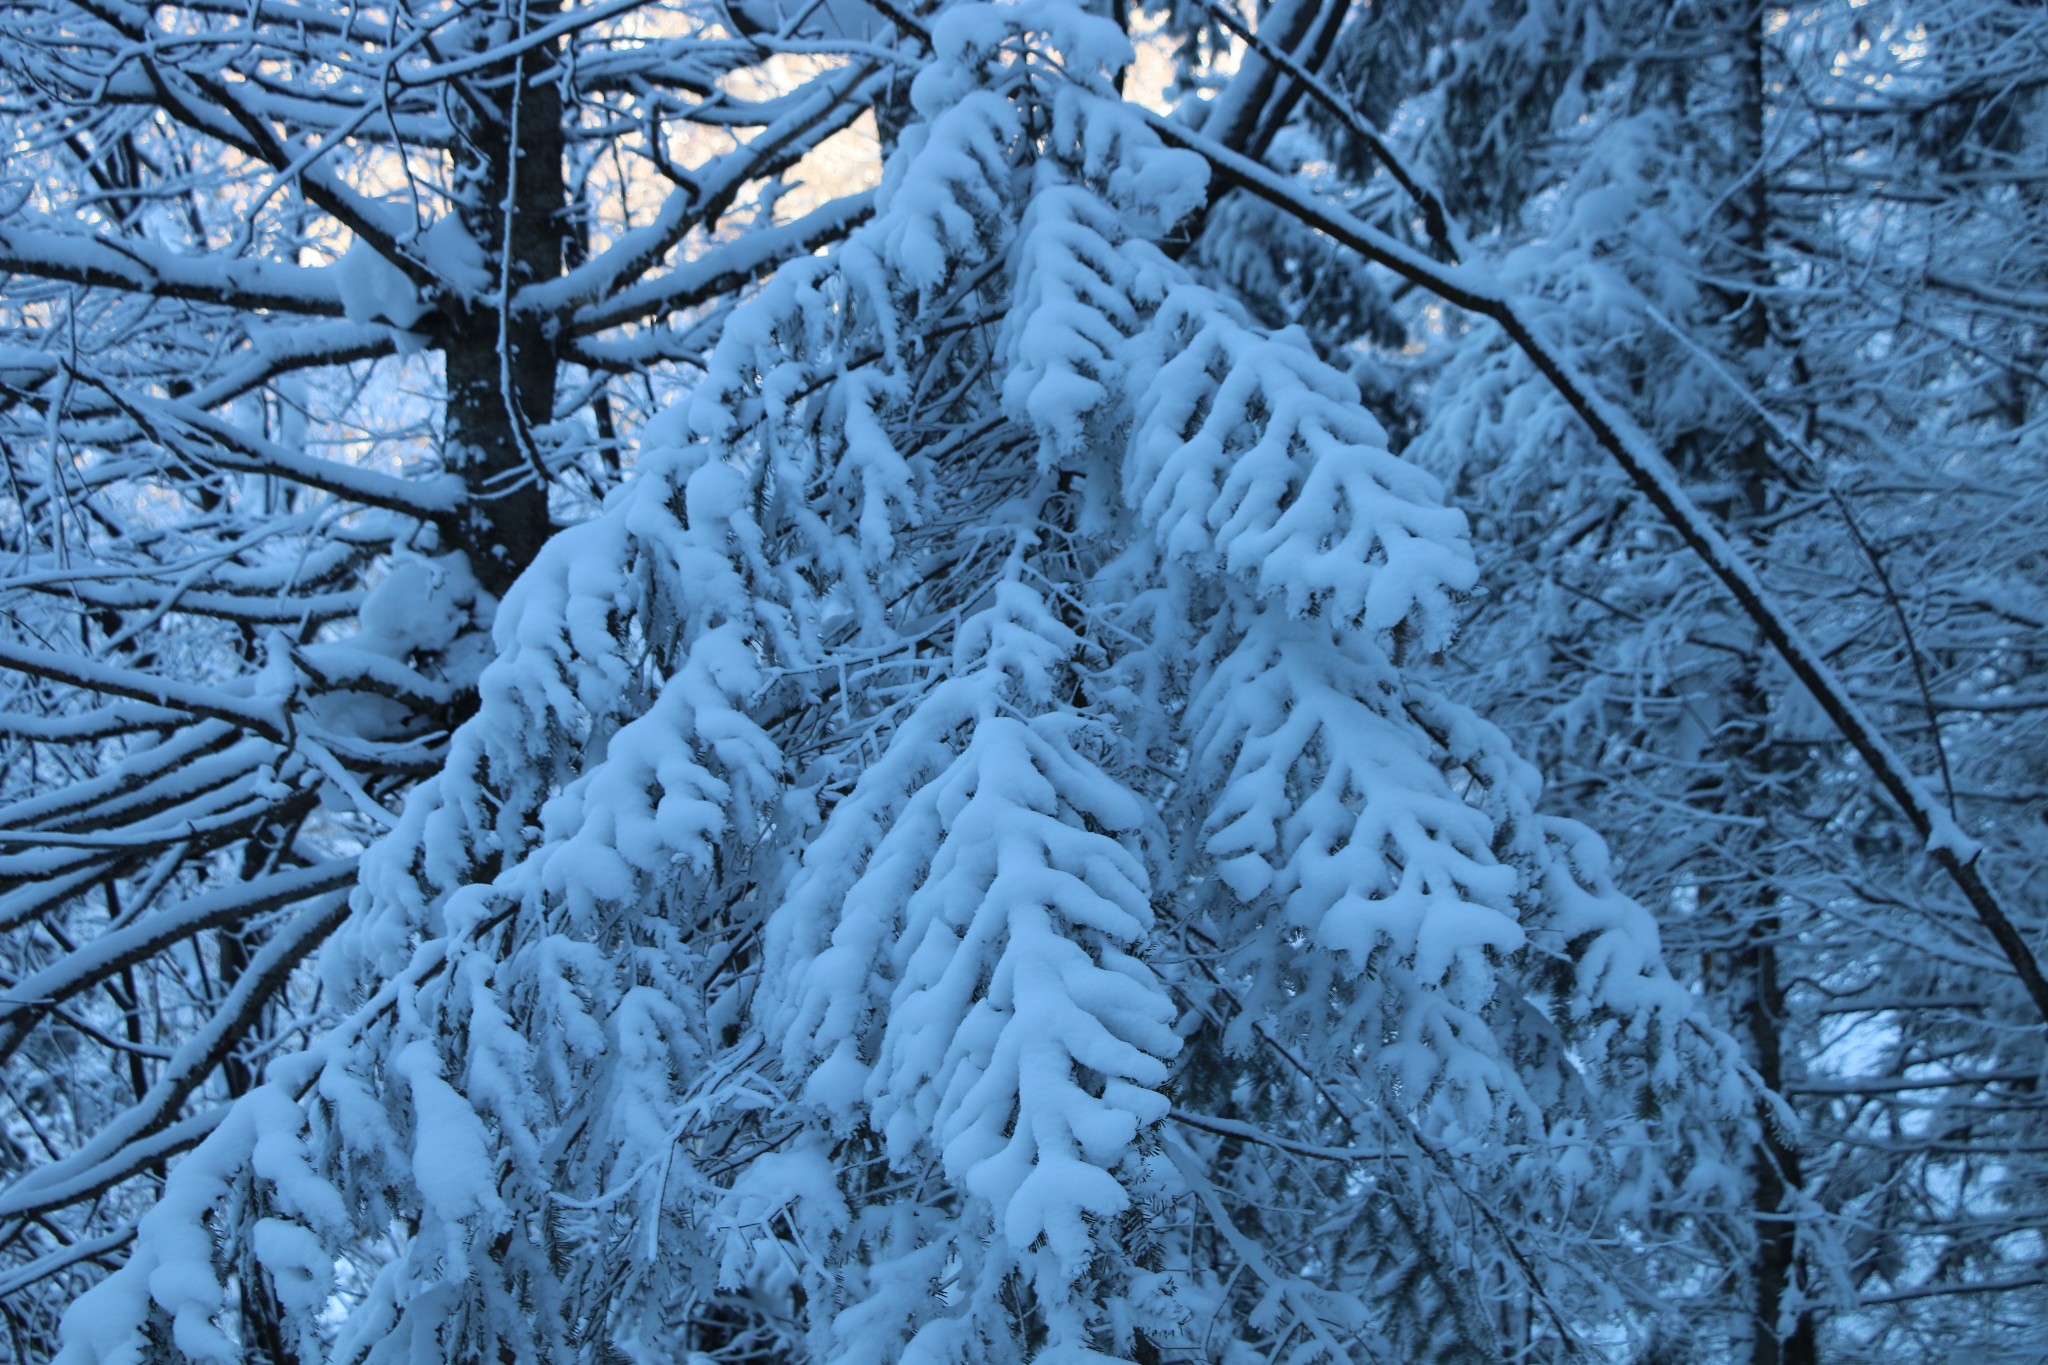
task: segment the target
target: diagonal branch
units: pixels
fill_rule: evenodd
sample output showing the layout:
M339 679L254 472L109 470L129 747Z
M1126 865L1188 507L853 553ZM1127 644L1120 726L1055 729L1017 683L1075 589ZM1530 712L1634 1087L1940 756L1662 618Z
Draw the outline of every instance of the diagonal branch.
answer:
M280 744L290 744L289 724L283 704L271 698L268 705L227 696L218 691L80 657L0 640L0 667L109 695L124 697L227 722Z
M216 1012L180 1049L145 1096L68 1157L26 1173L0 1194L0 1218L32 1217L98 1195L203 1134L224 1111L216 1109L178 1123L174 1120L187 1099L247 1036L249 1025L280 989L294 968L342 921L347 909L346 896L332 896L319 900L281 928L258 950Z

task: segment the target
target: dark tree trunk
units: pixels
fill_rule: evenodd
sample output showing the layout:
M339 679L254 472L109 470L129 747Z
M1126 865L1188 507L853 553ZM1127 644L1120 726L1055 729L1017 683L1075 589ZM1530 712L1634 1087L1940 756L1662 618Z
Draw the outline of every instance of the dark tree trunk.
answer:
M1754 395L1765 391L1772 342L1769 305L1770 265L1768 181L1765 171L1764 10L1757 0L1728 0L1718 14L1727 47L1727 192L1722 213L1719 259L1708 258L1711 272L1727 282L1710 290L1711 305L1725 318L1725 362ZM1793 778L1770 742L1770 695L1758 671L1764 648L1760 641L1733 681L1735 761L1746 770L1723 785L1734 811L1762 832L1751 854L1755 862L1744 905L1729 908L1742 916L1731 974L1730 1019L1749 1061L1774 1096L1786 1086L1785 993L1778 967L1778 946L1787 929L1779 909L1772 854L1771 794ZM1812 1314L1802 1310L1785 1322L1786 1305L1801 1301L1797 1217L1803 1174L1796 1142L1767 1104L1759 1115L1759 1140L1751 1158L1752 1215L1755 1240L1751 1267L1752 1365L1816 1365L1818 1358ZM1737 533L1770 513L1777 478L1764 421L1745 411L1739 431L1704 435L1727 440L1726 466L1715 472L1731 491L1723 516Z
M484 589L499 597L534 556L549 533L547 490L541 445L535 433L552 420L557 381L557 350L552 328L512 316L509 295L522 285L560 275L569 220L563 162L562 101L552 71L557 51L545 43L499 66L451 97L467 155L458 172L462 224L481 249L493 275L493 293L484 299L451 304L445 315L446 429L444 463L467 482L473 499L449 529ZM509 9L507 17L530 32L556 16L559 4L537 1Z

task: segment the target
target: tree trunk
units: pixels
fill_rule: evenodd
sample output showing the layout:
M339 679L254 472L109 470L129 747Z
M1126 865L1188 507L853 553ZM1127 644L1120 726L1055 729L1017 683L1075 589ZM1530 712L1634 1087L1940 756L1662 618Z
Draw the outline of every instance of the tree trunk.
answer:
M1718 16L1728 41L1728 182L1718 239L1723 260L1708 259L1709 274L1729 283L1710 289L1711 306L1727 320L1725 362L1752 395L1764 392L1768 380L1770 260L1765 138L1764 11L1755 0L1730 0ZM1733 758L1748 770L1722 785L1736 813L1765 832L1744 905L1729 908L1743 917L1731 979L1730 1020L1751 1064L1773 1096L1786 1085L1785 994L1778 970L1777 947L1785 931L1772 862L1768 795L1790 776L1770 742L1770 696L1758 672L1763 650L1760 640L1731 682L1737 713L1731 728L1742 751ZM1801 1303L1797 1208L1802 1172L1795 1136L1778 1121L1768 1101L1759 1114L1759 1140L1751 1161L1752 1215L1755 1233L1750 1282L1753 1322L1751 1365L1817 1365L1813 1317L1801 1308L1786 1322L1786 1305ZM1736 534L1771 511L1774 476L1765 424L1746 411L1722 474L1732 494L1724 518ZM1732 434L1707 432L1708 442Z
M556 48L543 43L498 66L468 89L486 93L483 99L453 94L455 119L469 156L457 173L462 225L480 247L493 275L491 295L452 302L445 314L446 466L466 479L473 499L449 528L456 547L466 552L479 582L493 595L501 597L549 534L547 485L538 430L552 421L557 379L556 342L549 329L511 314L511 294L522 285L560 275L568 223L561 96L552 74ZM557 14L560 4L536 0L506 9L513 36L542 27Z

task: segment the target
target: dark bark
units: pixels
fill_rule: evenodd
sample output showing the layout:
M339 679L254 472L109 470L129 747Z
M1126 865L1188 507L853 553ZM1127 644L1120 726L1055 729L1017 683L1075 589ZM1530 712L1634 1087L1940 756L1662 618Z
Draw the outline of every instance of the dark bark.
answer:
M557 277L564 266L564 239L570 227L563 159L562 99L553 74L555 47L542 44L491 68L449 97L466 156L460 188L462 224L490 264L494 282L491 296L452 301L444 310L446 401L445 464L464 479L472 498L444 527L488 593L499 597L532 559L549 533L546 457L536 433L552 420L558 373L556 326L512 315L509 294L524 285ZM547 24L558 5L533 3L514 11L529 31Z
M1718 122L1725 130L1721 221L1705 263L1710 277L1724 282L1706 291L1708 308L1723 320L1722 361L1753 394L1766 391L1771 351L1769 206L1765 168L1764 12L1754 0L1728 0L1712 17L1722 31L1707 38L1726 52L1715 85L1700 93L1707 108L1727 110ZM1744 771L1722 785L1724 811L1765 834L1748 853L1750 884L1727 898L1728 930L1737 945L1726 1008L1734 1032L1772 1098L1786 1085L1785 992L1776 964L1778 942L1787 929L1778 907L1771 831L1774 794L1797 780L1785 754L1769 742L1771 700L1752 652L1726 690L1736 709L1731 731L1743 740L1727 760ZM1752 1320L1750 1365L1815 1365L1818 1358L1812 1313L1800 1310L1786 1323L1785 1306L1802 1302L1798 1216L1803 1175L1797 1143L1766 1099L1760 1108L1758 1141L1750 1160L1754 1243L1749 1274ZM1679 468L1729 489L1726 505L1714 509L1738 537L1767 516L1780 490L1765 425L1753 412L1743 411L1735 432L1713 429L1694 434L1700 454L1725 448L1725 467Z

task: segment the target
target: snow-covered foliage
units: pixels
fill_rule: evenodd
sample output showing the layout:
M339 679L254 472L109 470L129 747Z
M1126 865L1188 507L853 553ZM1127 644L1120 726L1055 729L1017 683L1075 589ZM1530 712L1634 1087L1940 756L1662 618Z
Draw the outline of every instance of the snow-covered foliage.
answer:
M869 221L823 255L793 262L729 321L694 394L648 428L634 478L585 524L555 534L502 601L476 710L364 864L349 918L320 958L337 1021L237 1103L171 1175L126 1264L66 1315L64 1361L243 1360L259 1349L307 1360L1336 1361L1458 1352L1582 1359L1590 1338L1626 1337L1663 1202L1722 1192L1711 1126L1749 1104L1739 1069L1662 966L1650 916L1614 889L1596 836L1539 810L1540 784L1499 731L1429 681L1476 581L1465 525L1301 333L1267 331L1161 247L1208 198L1203 162L1162 145L1111 84L1131 50L1116 24L1054 0L944 10Z
M411 789L450 761L451 732L476 711L494 614L553 526L587 519L619 483L636 430L675 393L731 306L757 279L866 216L862 158L806 160L868 107L873 75L730 37L722 4L575 6L536 0L353 6L290 0L237 6L26 0L0 15L0 646L0 1218L0 1355L47 1359L63 1306L123 1259L166 1167L224 1121L228 1103L345 1008L303 965L338 919L363 848L393 825ZM256 1287L241 1330L247 1349L282 1358L267 1289ZM788 179L837 172L813 215L786 212ZM505 752L495 778L516 786L523 759Z
M619 1348L664 1341L692 1283L688 1220L698 1173L675 1150L679 1137L729 1119L736 1092L704 1093L719 1035L706 1014L733 946L713 886L746 874L748 850L773 819L782 758L745 709L763 693L755 597L731 548L760 538L722 467L701 471L685 490L653 459L601 518L555 537L502 605L478 715L457 734L446 769L415 793L397 827L366 859L352 918L321 960L330 990L358 1005L318 1044L242 1102L181 1170L179 1190L149 1214L136 1259L115 1280L143 1278L162 1338L191 1360L242 1360L244 1345L214 1321L226 1291L180 1243L210 1196L226 1226L248 1230L236 1273L270 1277L300 1358L413 1359L427 1342L448 1359L568 1360L596 1328ZM76 1309L74 1351L122 1359L131 1323L104 1316L92 1294ZM360 1259L402 1225L401 1252L366 1266ZM332 1343L321 1340L337 1293L352 1309Z
M667 0L188 4L26 0L0 11L0 559L0 1355L77 1360L775 1361L1888 1360L1962 1342L1985 1361L2033 1361L2041 1333L2041 820L2041 339L2048 324L2041 8L2002 0L1682 0L1277 0L1257 6ZM1128 102L1169 63L1169 115ZM1638 503L1636 447L1670 470Z

